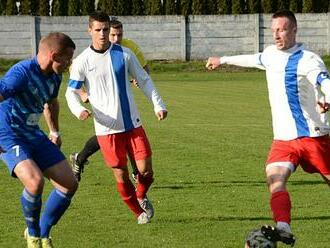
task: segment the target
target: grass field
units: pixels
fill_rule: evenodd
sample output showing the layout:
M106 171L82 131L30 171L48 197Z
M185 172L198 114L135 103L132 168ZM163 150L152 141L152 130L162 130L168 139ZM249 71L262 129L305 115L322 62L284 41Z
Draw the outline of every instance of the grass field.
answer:
M173 71L167 72L152 73L155 84L165 101L169 111L168 119L163 122L158 122L153 114L152 107L138 90L134 89L144 125L152 145L155 181L148 195L153 202L156 212L151 224L139 226L131 213L121 201L115 187L115 182L110 172L104 165L100 153L93 156L85 170L80 186L68 211L52 232L55 248L159 247L209 247L232 248L243 247L245 235L250 230L263 224L272 222L269 206L269 196L264 178L264 163L272 138L270 114L264 73L255 71L249 72L177 72ZM329 205L330 190L317 175L308 175L299 170L292 176L288 185L293 203L292 226L297 238L296 247L324 248L329 247L330 220ZM25 247L23 236L24 225L19 199L22 187L18 181L9 177L6 167L0 164L0 247ZM61 130L63 137L63 150L66 155L81 148L85 141L93 132L92 122L79 122L68 111L63 95L65 87L61 89ZM48 182L43 199L51 190Z

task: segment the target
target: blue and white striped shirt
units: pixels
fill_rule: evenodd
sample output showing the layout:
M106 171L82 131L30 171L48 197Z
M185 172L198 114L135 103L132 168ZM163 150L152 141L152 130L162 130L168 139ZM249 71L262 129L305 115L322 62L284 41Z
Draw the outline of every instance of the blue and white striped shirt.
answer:
M18 63L11 68L0 81L0 93L4 99L0 104L0 139L2 143L4 142L6 136L20 137L29 141L34 141L45 134L39 128L38 123L44 109L44 104L48 102L51 98L56 98L58 94L61 81L61 75L53 74L49 76L43 75L36 57L29 60L25 60ZM0 144L3 148L7 144Z

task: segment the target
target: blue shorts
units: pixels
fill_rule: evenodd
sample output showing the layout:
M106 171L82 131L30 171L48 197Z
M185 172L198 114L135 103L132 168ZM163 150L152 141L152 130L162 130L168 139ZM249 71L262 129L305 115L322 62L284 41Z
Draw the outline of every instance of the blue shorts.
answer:
M66 159L65 157L58 147L48 139L48 138L45 134L44 137L40 137L36 142L27 142L17 137L9 137L10 141L12 145L10 149L6 148L4 153L1 153L0 157L6 164L10 173L14 177L16 177L14 170L17 164L22 161L28 159L34 160L34 161L42 172L54 165Z

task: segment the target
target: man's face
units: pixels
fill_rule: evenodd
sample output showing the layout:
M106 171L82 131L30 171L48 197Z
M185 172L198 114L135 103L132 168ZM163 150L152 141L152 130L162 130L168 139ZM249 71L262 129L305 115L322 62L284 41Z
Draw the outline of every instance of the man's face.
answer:
M123 29L121 28L115 28L111 27L110 30L109 38L111 43L118 44L120 44L122 40L123 36Z
M273 36L274 41L277 48L277 49L282 50L286 50L294 46L296 42L296 38L297 28L293 23L291 23L289 19L285 17L277 17L279 18L272 19L272 23L271 28Z
M92 26L88 29L90 36L91 34L92 40L92 44L94 48L98 50L102 50L106 49L109 45L109 23L107 22L102 22L94 21L93 23L92 21Z
M66 50L60 54L61 53L54 53L53 56L53 61L52 68L55 73L60 74L64 72L71 64L73 55L74 53L74 49L72 48L66 48Z

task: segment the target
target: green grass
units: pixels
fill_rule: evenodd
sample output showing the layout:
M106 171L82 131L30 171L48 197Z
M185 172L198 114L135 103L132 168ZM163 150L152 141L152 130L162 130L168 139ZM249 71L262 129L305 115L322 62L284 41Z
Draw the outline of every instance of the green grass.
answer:
M152 146L155 181L149 193L154 205L156 212L151 224L142 226L137 225L133 215L121 201L116 190L114 179L109 170L105 167L100 153L93 156L85 170L82 181L69 209L52 232L55 247L75 248L82 247L94 248L121 247L211 247L232 248L243 247L244 239L248 231L265 223L272 223L268 193L264 178L264 163L272 140L271 119L264 73L255 71L249 72L195 72L170 70L165 72L152 72L153 79L169 110L168 120L158 122L153 113L152 107L138 90L134 89L144 125ZM317 175L307 175L299 169L292 177L288 185L293 203L292 226L298 239L296 247L324 248L328 247L330 229L329 198L329 189ZM24 247L25 243L22 237L24 226L19 200L22 188L18 181L9 177L6 167L0 164L0 221L0 247ZM75 119L68 111L63 95L65 87L61 89L61 131L63 135L63 150L66 155L81 148L86 140L93 132L92 121L82 122ZM49 182L46 184L44 201L50 190Z

